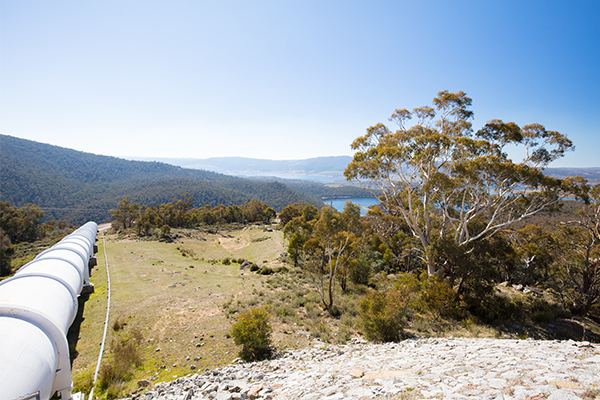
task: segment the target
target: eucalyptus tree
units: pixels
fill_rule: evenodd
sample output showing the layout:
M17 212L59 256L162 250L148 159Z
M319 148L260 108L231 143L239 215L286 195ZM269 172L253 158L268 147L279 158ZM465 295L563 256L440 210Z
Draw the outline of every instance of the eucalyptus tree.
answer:
M300 216L302 214L302 210L305 205L303 203L297 202L284 207L279 215L280 225L281 227L285 227L289 221L290 222L293 219Z
M379 239L383 242L383 246L379 246L378 251L382 254L383 258L391 272L401 270L409 271L413 266L416 260L420 265L420 261L414 257L415 239L410 233L405 221L401 216L393 215L385 212L378 206L372 206L368 211L365 219L375 235Z
M562 229L554 232L560 245L556 253L557 267L557 274L559 283L558 292L567 300L572 311L586 316L594 304L600 303L600 183L590 188L586 186L588 204L576 212L576 218L566 224Z
M353 251L353 244L358 238L357 234L360 229L360 209L348 201L342 213L338 212L330 206L322 208L315 223L312 237L306 241L303 248L304 252L311 255L307 267L307 271L312 279L316 289L320 296L324 306L329 312L333 313L335 286L339 271L347 276L347 271L341 271L347 267L349 253ZM345 286L345 277L343 281Z
M124 196L122 201L117 203L117 208L109 211L113 219L113 228L120 229L120 228L127 229L131 227L138 216L139 212L139 203L131 203L129 196Z
M414 237L418 238L420 256L426 264L430 275L440 271L440 265L431 254L434 239L450 240L466 252L474 241L490 237L515 222L558 202L565 185L562 181L543 175L544 168L573 147L572 141L559 132L547 130L540 124L532 124L521 127L515 123L492 119L474 134L472 127L473 112L469 108L473 101L463 92L452 93L442 90L433 100L433 105L412 109L396 109L389 120L399 126L395 131L380 123L367 129L366 134L356 139L351 146L356 153L345 171L346 179L357 179L364 188L375 194L377 190L381 191L380 201L390 214L402 216ZM521 149L523 158L515 162L506 154L509 148ZM408 124L414 118L414 124Z
M314 258L316 254L317 247L309 245L305 248L306 242L312 238L314 229L319 212L315 207L309 204L305 205L301 203L295 203L284 208L279 216L281 225L286 220L283 231L285 237L289 239L288 247L287 251L291 258L294 262L294 266L297 267L302 259L309 255Z
M333 310L336 284L337 280L345 291L349 272L348 268L354 254L358 248L355 244L359 241L361 232L360 211L358 206L348 202L341 213L328 206L318 210L313 205L306 205L302 210L301 214L291 219L284 227L284 235L289 238L288 253L296 266L302 261L302 267L315 286L316 291L320 296L323 306L332 314Z
M550 267L555 258L552 253L556 251L556 245L552 236L552 232L535 225L527 225L526 227L515 231L509 231L506 235L513 245L517 255L520 259L522 268L509 271L505 266L505 280L510 281L518 279L517 283L523 286L527 285L536 286L549 280L552 276Z

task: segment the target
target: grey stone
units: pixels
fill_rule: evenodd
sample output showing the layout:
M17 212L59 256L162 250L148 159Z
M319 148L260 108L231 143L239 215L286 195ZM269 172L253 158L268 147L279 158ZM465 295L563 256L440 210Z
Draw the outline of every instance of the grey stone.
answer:
M389 398L405 393L415 398L439 397L446 399L480 398L497 399L537 399L542 395L554 400L574 400L587 390L596 388L600 359L597 346L583 342L454 338L414 338L397 343L367 344L360 339L354 339L344 346L334 346L315 341L311 347L294 351L281 352L275 359L254 363L244 363L240 361L202 374L179 378L174 382L156 384L152 390L131 400L179 400L226 399L332 399Z
M232 395L230 392L226 391L218 391L214 399L217 400L232 400Z

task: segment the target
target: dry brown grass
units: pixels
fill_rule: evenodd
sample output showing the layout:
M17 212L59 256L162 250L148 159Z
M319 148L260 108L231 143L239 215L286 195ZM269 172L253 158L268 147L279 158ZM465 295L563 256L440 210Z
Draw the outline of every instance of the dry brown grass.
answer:
M125 391L136 389L135 382L140 379L169 380L192 372L216 367L230 362L237 357L238 350L228 334L233 321L225 313L222 306L228 300L247 302L254 297L253 290L263 286L268 277L241 270L239 264L223 265L214 261L229 257L233 259L244 258L261 265L278 266L277 258L285 251L281 231L264 232L262 227L248 227L242 230L212 234L195 231L180 231L178 239L171 243L138 240L134 237L121 237L113 233L105 235L111 277L112 293L109 327L125 324L140 330L144 338L143 359L130 386L124 387ZM91 277L97 289L85 303L76 348L77 356L73 361L74 376L86 377L81 384L85 386L90 372L94 370L100 347L107 302L107 283L102 238L99 243L98 264ZM111 342L118 333L110 328L107 343ZM274 338L279 343L286 342L276 334Z

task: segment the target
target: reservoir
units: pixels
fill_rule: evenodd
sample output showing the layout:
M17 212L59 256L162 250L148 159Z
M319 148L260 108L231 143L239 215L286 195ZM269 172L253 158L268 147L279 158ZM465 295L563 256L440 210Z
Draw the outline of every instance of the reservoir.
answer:
M342 212L344 208L346 201L350 201L355 204L361 207L361 216L366 215L367 210L366 210L369 206L379 204L378 198L374 198L323 198L323 202L327 205L329 205L336 209L337 211Z

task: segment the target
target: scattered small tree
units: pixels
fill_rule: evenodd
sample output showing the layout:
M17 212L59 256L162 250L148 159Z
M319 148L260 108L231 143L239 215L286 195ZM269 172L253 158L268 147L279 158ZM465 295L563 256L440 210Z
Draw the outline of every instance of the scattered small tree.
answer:
M131 227L136 219L136 218L139 213L139 207L138 203L131 203L130 197L126 196L117 204L117 208L113 210L109 210L113 219L113 228L118 229L127 229Z
M255 308L250 310L240 313L237 322L233 325L231 333L235 343L242 346L240 353L240 357L247 361L254 361L264 359L270 356L272 350L271 341L272 328L269 322L269 314L265 308Z
M311 255L306 269L313 282L325 308L331 313L334 311L334 297L336 281L341 270L347 268L347 256L352 250L352 244L357 238L355 233L359 227L360 209L348 201L342 213L337 212L331 207L324 207L321 211L314 227L313 237L306 241L303 248L304 253Z
M270 224L273 219L277 217L277 213L276 212L273 208L269 207L268 207L264 209L263 214L263 221L268 224Z

